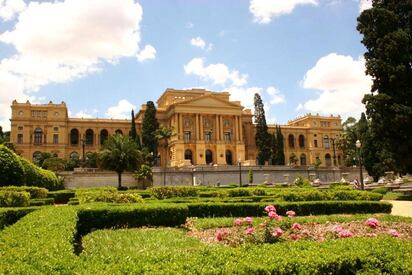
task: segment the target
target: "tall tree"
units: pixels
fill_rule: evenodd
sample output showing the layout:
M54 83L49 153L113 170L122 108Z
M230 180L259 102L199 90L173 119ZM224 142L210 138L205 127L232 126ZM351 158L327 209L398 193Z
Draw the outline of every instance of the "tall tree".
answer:
M256 125L256 131L255 140L258 151L258 160L259 164L263 164L270 159L270 155L271 139L269 134L265 116L264 106L260 96L257 92L254 96L254 117Z
M276 155L276 159L275 164L278 165L285 165L284 145L284 138L279 125L277 125L276 128L276 140L277 146Z
M131 114L131 127L129 135L132 140L137 141L137 133L135 121L134 109L132 109Z
M118 188L121 189L122 175L123 171L133 171L137 169L139 161L141 155L136 143L127 136L117 134L108 138L99 154L99 163L102 168L114 171L118 174Z
M158 146L164 147L163 148L165 152L165 156L164 167L166 167L167 163L168 158L169 160L168 151L168 142L171 137L175 136L175 134L173 130L173 128L165 127L161 126L160 128L155 131L155 137L158 142Z
M412 173L412 116L412 31L411 27L412 17L412 0L373 0L373 8L363 11L358 18L358 30L363 36L362 42L368 50L365 54L366 66L366 73L371 76L373 80L372 93L364 96L363 102L366 106L367 115L371 121L370 126L371 134L379 143L381 148L387 148L385 154L390 154L399 172L404 173Z
M270 155L271 165L276 165L276 161L278 153L277 150L278 150L278 146L276 136L276 128L274 132L275 133L270 134L271 146Z
M156 108L153 102L152 101L148 101L146 105L146 108L142 124L142 139L143 147L147 148L148 151L154 153L152 154L157 155L156 146L157 148L157 141L155 137L155 133L158 128L158 122L156 118Z

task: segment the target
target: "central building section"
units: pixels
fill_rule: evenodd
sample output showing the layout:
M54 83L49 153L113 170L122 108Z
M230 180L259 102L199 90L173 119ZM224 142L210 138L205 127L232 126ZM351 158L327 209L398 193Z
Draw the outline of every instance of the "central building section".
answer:
M175 134L170 140L159 146L160 162L162 166L212 165L236 165L239 161L244 162L246 158L247 137L243 134L252 128L252 116L251 111L246 109L237 101L229 101L230 94L226 92L213 92L201 89L183 90L167 89L157 101L157 117L160 127L171 127ZM143 105L136 117L136 123L140 129L147 105Z

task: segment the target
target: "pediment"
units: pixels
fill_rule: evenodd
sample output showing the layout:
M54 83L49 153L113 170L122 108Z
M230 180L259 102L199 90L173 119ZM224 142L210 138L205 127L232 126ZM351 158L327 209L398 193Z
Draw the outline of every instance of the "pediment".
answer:
M219 98L215 97L212 95L205 95L207 96L203 96L188 100L177 103L175 104L178 105L183 106L204 107L212 107L231 108L244 108L239 104L235 102L226 101Z

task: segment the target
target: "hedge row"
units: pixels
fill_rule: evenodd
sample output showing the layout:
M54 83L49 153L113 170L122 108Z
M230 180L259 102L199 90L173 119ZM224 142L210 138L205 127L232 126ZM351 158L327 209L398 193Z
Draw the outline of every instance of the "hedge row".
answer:
M30 199L29 204L31 206L38 206L53 205L54 203L54 199L52 198L44 198L42 199Z
M29 206L30 195L31 194L27 192L5 191L0 191L0 207L22 207Z
M29 208L0 208L0 229L2 229L5 227L13 224L26 215L38 209L36 208L33 207Z
M33 199L39 199L46 198L48 194L48 190L44 188L37 187L31 186L7 186L3 187L0 187L0 191L15 191L20 192L24 191L30 193L30 198Z
M134 192L119 192L115 189L111 189L103 188L105 189L93 190L78 190L75 194L75 198L81 203L101 202L116 203L142 203L143 201L142 197L138 193Z
M55 173L44 169L40 168L29 161L17 155L5 146L0 144L0 186L7 186L11 185L18 186L24 185L31 186L43 187L52 190L56 190L64 188L62 181L57 177Z
M75 191L73 190L60 190L58 191L50 191L47 196L48 198L52 198L54 199L54 203L59 204L67 204L70 199L75 197Z
M174 187L166 186L162 186L164 187L154 187L150 189L152 196L158 199L163 199L175 197L191 197L198 196L198 192L199 190L195 187L178 186Z

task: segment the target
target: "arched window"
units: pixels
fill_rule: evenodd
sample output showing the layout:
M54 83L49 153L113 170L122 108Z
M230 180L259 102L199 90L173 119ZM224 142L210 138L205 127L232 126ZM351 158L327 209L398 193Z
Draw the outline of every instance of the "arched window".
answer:
M71 153L69 157L71 158L69 159L79 159L79 154L78 153L74 151L74 152Z
M42 153L39 151L37 151L33 153L33 163L37 163L41 160L42 156Z
M299 135L299 147L301 148L305 148L305 139L303 135Z
M329 138L326 134L324 137L324 148L329 149L330 147L330 143Z
M94 143L94 133L92 129L87 129L85 135L86 133L86 137L85 144L88 145L93 145Z
M115 132L115 134L122 135L123 135L123 131L121 129L117 129Z
M288 141L289 145L290 148L294 148L295 146L294 141L294 137L291 133L288 137Z
M306 159L306 155L305 154L301 154L300 157L300 165L305 166L307 165Z
M79 143L79 131L76 129L72 129L70 132L70 144L73 145L78 145Z
M43 132L41 128L36 128L34 131L34 144L39 145L43 144L42 143L43 137Z
M226 160L226 164L231 165L233 165L233 159L232 152L230 150L226 150L225 154Z
M328 152L325 156L325 164L328 168L329 167L332 165L331 156Z
M104 129L100 131L100 144L103 145L104 143L108 138L108 131L105 129Z
M206 150L206 155L205 153L206 157L206 164L211 164L213 161L213 152L210 150Z
M185 155L184 156L185 160L190 160L192 164L193 162L193 155L191 150L190 149L186 149L185 151Z

